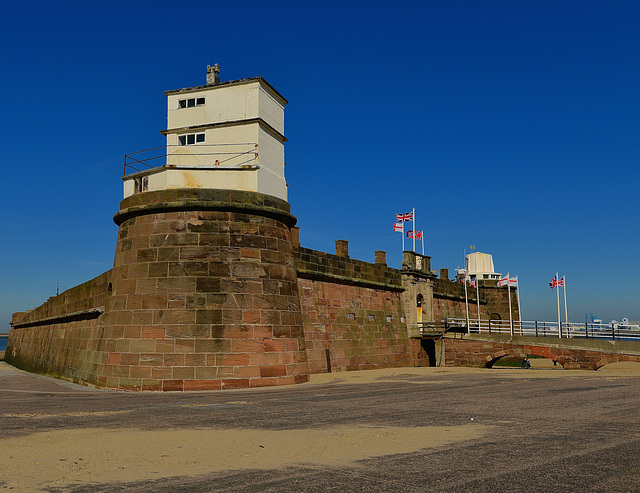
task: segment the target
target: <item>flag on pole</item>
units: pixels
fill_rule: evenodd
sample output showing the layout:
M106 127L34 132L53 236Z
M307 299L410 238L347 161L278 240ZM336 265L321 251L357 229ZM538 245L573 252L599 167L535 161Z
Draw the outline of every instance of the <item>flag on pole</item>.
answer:
M517 276L515 277L509 278L508 282L509 284L509 286L516 287L517 287L518 283L518 281Z
M409 221L413 221L414 217L414 213L412 212L408 212L410 213L400 214L396 214L396 221L402 222Z
M403 223L401 222L399 223L394 223L393 228L394 228L394 232L403 232Z
M407 237L409 238L418 239L418 240L422 238L423 231L414 231L410 230L408 231L407 232Z
M549 284L553 292L553 289L556 287L563 287L564 285L564 275L562 279L558 279L558 278L554 276Z
M499 287L508 286L509 284L509 278L510 277L506 276L504 277L498 281L498 285Z
M476 286L476 280L474 279L470 279L469 283L471 287L475 288Z

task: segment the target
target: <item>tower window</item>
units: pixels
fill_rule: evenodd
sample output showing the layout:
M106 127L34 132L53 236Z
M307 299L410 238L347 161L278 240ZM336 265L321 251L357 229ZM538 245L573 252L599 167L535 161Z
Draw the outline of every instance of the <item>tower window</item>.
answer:
M145 177L138 177L134 179L134 193L138 193L148 191L148 176L143 176Z
M179 100L178 103L178 107L181 108L188 108L197 106L201 106L205 104L205 100L204 96L199 98L194 98Z
M191 145L197 143L201 143L205 142L205 133L199 133L197 134L186 134L178 136L179 145Z

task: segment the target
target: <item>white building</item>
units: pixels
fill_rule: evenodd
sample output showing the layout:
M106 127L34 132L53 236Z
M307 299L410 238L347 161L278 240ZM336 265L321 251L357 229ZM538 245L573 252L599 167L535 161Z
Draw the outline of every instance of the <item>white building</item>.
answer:
M478 279L479 280L497 280L501 279L502 275L495 272L492 256L493 255L479 252L476 252L465 255L465 270L469 275L472 280Z
M127 155L125 159L124 197L138 192L180 188L209 188L251 191L263 193L287 200L287 186L284 175L284 110L287 100L260 76L221 83L218 75L219 67L208 67L207 85L165 91L168 102L167 129L160 132L166 136L166 149L144 151Z

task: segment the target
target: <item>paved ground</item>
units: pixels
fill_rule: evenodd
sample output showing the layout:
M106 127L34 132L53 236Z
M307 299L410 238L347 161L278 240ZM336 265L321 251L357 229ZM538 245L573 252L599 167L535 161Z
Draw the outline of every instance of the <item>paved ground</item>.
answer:
M399 454L372 451L370 458L328 464L315 462L285 463L280 468L244 468L213 472L203 465L203 474L176 475L159 479L83 481L77 477L72 485L60 480L54 470L40 472L48 482L40 491L104 492L123 491L186 492L233 491L290 492L343 491L365 492L430 491L480 492L489 491L640 491L640 378L634 373L503 369L470 371L432 368L327 375L315 379L315 383L275 389L194 393L122 393L93 390L18 371L0 362L0 416L2 420L0 455L13 454L5 445L25 437L33 441L38 433L87 429L132 430L246 430L263 431L361 429L372 427L383 429L438 427L469 429L468 424L484 430L479 437L438 446L430 446ZM0 490L26 490L19 480L24 463L0 470ZM347 440L342 445L346 450L355 445ZM312 449L318 445L312 441L303 446ZM256 446L269 449L269 443Z

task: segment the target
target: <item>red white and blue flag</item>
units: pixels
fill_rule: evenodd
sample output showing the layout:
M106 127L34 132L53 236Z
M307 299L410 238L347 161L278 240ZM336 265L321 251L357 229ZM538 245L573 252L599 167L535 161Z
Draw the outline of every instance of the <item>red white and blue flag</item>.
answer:
M420 240L422 236L423 232L421 231L414 231L411 230L407 231L407 237L410 238L414 238Z
M396 220L400 222L411 221L415 220L414 219L414 215L413 211L405 214L396 214Z
M403 232L403 224L402 222L400 223L394 223L393 228L394 228L394 232Z
M562 279L557 279L554 275L551 282L549 282L549 285L552 290L556 287L563 287L564 285L564 275Z

